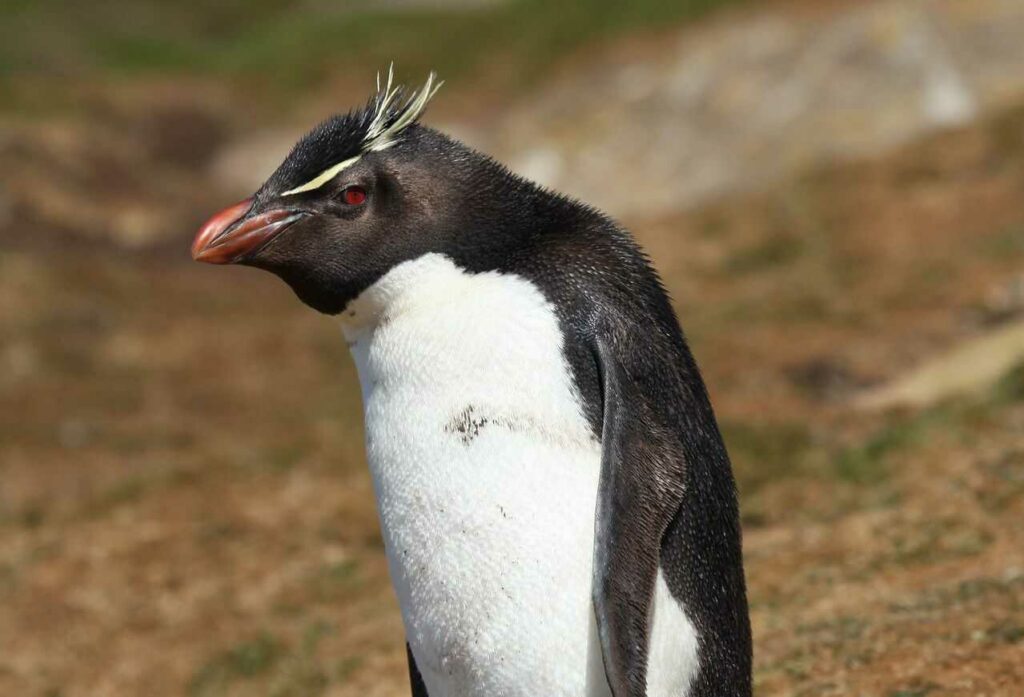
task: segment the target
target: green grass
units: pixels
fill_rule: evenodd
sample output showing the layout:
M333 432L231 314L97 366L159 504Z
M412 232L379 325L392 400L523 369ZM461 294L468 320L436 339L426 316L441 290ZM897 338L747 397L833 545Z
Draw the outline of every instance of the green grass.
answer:
M835 472L840 479L859 484L866 484L885 477L887 473L887 462L890 456L939 437L970 440L976 436L977 427L991 421L1001 409L1024 402L1024 363L1012 368L988 393L974 398L961 398L938 404L910 414L894 414L860 442L842 449L835 458Z
M1024 362L1016 365L1001 378L994 387L992 397L995 406L1005 406L1012 403L1024 401Z
M901 419L897 418L878 429L862 442L841 450L834 459L835 473L840 480L858 484L869 484L885 478L888 473L886 462L889 455L919 442L928 428L931 419L919 416L909 419Z
M741 492L748 494L756 493L763 485L804 473L803 465L814 447L811 434L805 425L797 423L777 423L743 422L723 418L721 425L723 437L726 442Z
M312 697L323 692L330 682L329 671L319 664L316 658L317 649L322 639L333 633L333 625L327 621L317 620L307 626L303 634L300 647L290 655L283 664L280 673L270 685L270 697Z
M723 271L730 275L755 273L778 267L784 266L798 259L804 251L804 242L801 238L786 234L779 234L765 238L753 246L739 250L727 258L723 264Z
M17 577L18 573L16 567L11 562L0 562L0 598L2 598L5 592L13 590L17 582Z
M678 23L740 0L639 0L628 3L599 0L558 4L544 0L519 0L475 10L412 9L400 10L343 2L301 6L281 0L184 0L180 2L109 0L77 4L54 0L0 0L0 77L23 73L48 75L187 73L233 79L244 85L272 87L288 92L309 87L327 74L364 73L395 60L402 76L417 77L433 67L451 81L480 66L500 68L496 72L513 85L526 83L545 72L552 60L589 42L625 32Z
M362 663L358 656L330 664L322 664L317 655L322 640L336 631L330 621L315 619L308 623L296 642L290 643L265 633L214 655L196 671L187 690L190 697L215 697L228 694L238 694L237 687L242 684L247 688L242 694L262 694L271 697L314 697L322 693L332 681L343 682Z
M887 697L925 697L937 689L937 686L930 683L919 687L906 688L894 690L887 693Z
M1016 257L1024 254L1024 221L1018 221L999 230L993 235L984 237L981 242L983 251L989 258L1002 259Z
M889 507L899 500L898 492L886 484L901 465L901 459L923 447L934 447L936 443L971 445L985 429L995 425L1002 410L1024 403L1024 363L1009 372L987 394L950 400L918 411L886 414L875 426L852 442L833 433L813 433L806 425L796 422L745 421L723 418L720 423L740 491L744 525L758 527L777 519L779 512L765 510L762 492L773 484L800 478L818 478L844 484L854 496L848 504L857 507ZM984 549L991 541L985 532L934 521L913 539L895 540L891 563L913 563L972 555ZM994 492L978 493L992 510L1002 510L1019 496L1022 487L1018 472L1019 453L1013 451L988 465L1003 484ZM837 502L831 513L848 510Z
M358 562L350 559L325 565L319 569L310 580L310 590L314 596L323 601L331 601L345 596L355 587L359 584L359 571Z
M1016 644L1024 641L1024 625L1016 623L1010 620L1003 620L988 628L983 635L983 640L995 643Z
M264 633L253 639L241 643L213 657L196 672L189 685L188 694L192 697L207 697L224 693L228 685L236 680L251 678L268 673L281 658L284 651L283 645L271 635Z

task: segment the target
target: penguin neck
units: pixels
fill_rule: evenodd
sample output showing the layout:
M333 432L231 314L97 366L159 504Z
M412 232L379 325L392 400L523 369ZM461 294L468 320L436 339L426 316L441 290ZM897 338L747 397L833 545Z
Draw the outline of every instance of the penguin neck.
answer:
M353 300L340 315L342 330L350 344L361 337L371 334L380 326L386 323L398 313L427 297L439 302L454 300L445 296L439 280L460 270L447 256L433 253L399 263Z

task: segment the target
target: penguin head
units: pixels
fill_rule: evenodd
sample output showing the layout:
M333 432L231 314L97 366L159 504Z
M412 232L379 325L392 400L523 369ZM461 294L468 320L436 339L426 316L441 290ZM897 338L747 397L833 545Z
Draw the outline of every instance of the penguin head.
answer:
M306 304L321 312L335 314L398 263L432 252L447 253L459 226L451 219L459 201L469 199L470 178L458 164L472 160L469 149L437 132L419 125L416 121L439 86L432 73L420 90L412 92L393 86L390 70L386 83L364 108L326 120L301 139L286 159L253 196L216 214L200 229L191 248L194 260L218 264L240 264L266 269L283 279Z

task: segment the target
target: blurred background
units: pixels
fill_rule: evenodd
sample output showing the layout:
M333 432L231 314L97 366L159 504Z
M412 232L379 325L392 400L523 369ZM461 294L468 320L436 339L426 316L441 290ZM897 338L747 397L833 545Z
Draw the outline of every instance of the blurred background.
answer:
M187 257L192 234L209 214L249 194L312 123L367 99L377 70L394 60L399 79L419 83L432 67L448 82L424 119L501 158L515 170L608 210L634 230L663 274L707 379L735 466L740 488L759 695L1019 695L1024 674L1024 8L1020 0L698 0L558 3L541 0L248 0L0 1L0 695L46 697L163 695L300 697L408 694L402 627L387 576L363 451L358 387L336 324L306 308L274 277L251 269L200 267Z

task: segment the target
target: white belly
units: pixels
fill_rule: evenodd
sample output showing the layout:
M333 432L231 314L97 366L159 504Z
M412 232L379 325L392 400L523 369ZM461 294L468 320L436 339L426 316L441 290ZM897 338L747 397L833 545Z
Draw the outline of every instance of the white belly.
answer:
M431 697L539 695L581 697L586 693L594 514L600 464L600 446L590 433L561 352L562 338L554 311L535 287L521 278L495 274L467 275L441 256L429 255L397 267L354 302L344 322L363 388L368 459L375 487L389 565L411 647ZM650 667L652 695L685 693L694 666L695 642L692 628L660 580L656 607L674 607L677 618L670 627L656 617L654 636L679 656L678 668ZM652 645L652 660L666 651Z

